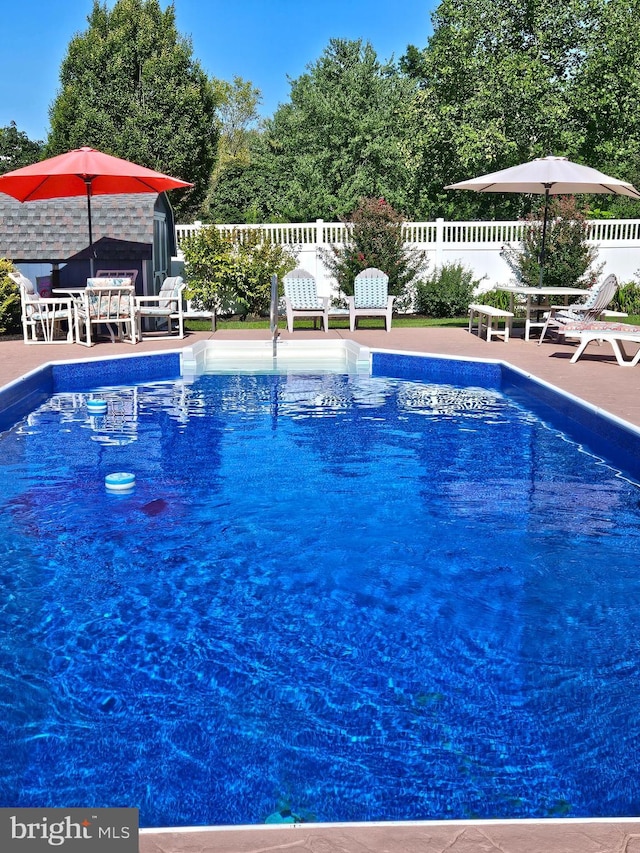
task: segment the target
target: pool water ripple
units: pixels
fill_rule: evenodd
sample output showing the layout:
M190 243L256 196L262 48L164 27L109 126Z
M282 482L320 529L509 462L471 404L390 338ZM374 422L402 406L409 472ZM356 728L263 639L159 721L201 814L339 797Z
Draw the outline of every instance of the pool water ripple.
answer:
M623 816L637 813L639 794L635 764L640 738L637 559L639 540L638 487L526 410L492 391L341 375L227 376L100 391L110 408L102 420L87 414L84 394L59 394L1 439L0 572L3 594L0 658L0 804L139 806L142 826L259 823L289 809L302 819L331 821L487 817ZM135 471L137 487L128 495L110 495L103 487L106 472ZM487 476L486 459L501 460Z

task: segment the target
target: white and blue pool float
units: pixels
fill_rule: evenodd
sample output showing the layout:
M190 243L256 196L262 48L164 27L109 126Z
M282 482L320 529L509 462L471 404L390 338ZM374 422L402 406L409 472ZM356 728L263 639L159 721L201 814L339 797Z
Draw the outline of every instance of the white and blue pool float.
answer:
M107 409L107 404L106 400L100 399L91 399L87 401L87 409L90 414L102 414L106 413Z
M108 490L113 491L125 491L131 489L135 486L135 476L133 473L125 472L114 472L105 476L105 485Z

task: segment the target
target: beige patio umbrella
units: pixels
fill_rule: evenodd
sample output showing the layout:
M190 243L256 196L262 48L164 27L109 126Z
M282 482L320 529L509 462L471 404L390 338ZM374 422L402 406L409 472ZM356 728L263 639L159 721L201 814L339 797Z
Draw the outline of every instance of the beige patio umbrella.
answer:
M547 156L493 173L488 174L446 186L445 189L460 189L481 192L498 192L532 194L545 194L542 238L539 258L540 268L540 287L543 279L549 200L549 195L592 194L614 194L626 196L640 200L640 193L632 184L606 175L596 169L572 162L565 157Z

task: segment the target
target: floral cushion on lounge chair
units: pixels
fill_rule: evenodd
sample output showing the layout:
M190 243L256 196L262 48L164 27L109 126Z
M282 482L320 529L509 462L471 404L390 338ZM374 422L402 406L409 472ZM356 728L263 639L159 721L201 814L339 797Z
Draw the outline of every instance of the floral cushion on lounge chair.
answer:
M604 321L592 321L588 322L580 322L566 323L563 328L563 332L582 332L595 331L610 332L633 333L640 333L640 326L636 326L624 323Z

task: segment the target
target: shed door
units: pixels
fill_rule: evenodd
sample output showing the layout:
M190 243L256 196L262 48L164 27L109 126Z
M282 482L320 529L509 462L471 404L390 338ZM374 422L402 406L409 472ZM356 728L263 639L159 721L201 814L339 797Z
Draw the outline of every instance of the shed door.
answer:
M170 260L168 250L168 237L166 213L159 211L154 211L154 226L153 249L152 261L153 265L153 292L158 293L161 287L162 283L169 273Z

